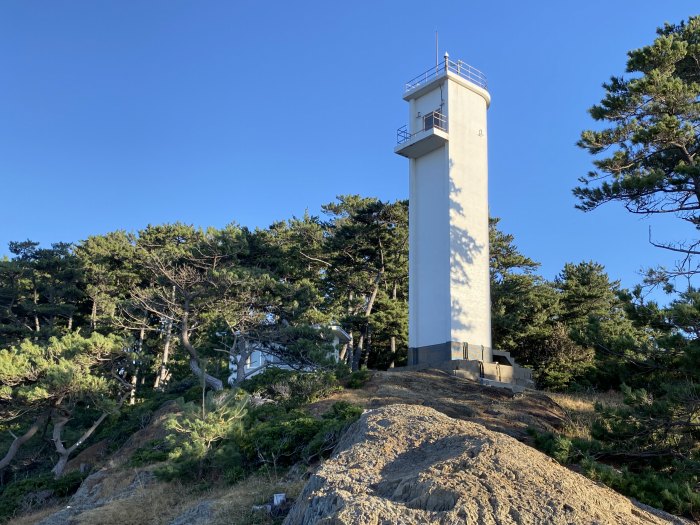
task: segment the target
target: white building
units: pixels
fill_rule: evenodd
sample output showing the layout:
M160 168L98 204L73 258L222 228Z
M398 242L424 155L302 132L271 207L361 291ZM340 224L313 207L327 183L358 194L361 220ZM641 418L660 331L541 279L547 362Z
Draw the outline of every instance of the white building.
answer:
M292 366L276 355L270 353L261 347L254 349L244 365L246 378L252 377L262 372L267 368L272 366L287 370L294 370L299 369ZM338 363L341 348L351 341L351 336L338 325L332 325L328 327L333 337L332 341L332 345L334 349L331 358ZM229 362L229 369L231 373L228 380L230 385L236 382L238 366L237 357L232 356Z
M410 192L409 209L409 365L440 362L456 359L475 359L492 363L489 264L487 115L490 99L484 74L460 61L451 61L446 53L444 61L407 83L402 97L409 103L409 122L399 130L395 152L409 159Z

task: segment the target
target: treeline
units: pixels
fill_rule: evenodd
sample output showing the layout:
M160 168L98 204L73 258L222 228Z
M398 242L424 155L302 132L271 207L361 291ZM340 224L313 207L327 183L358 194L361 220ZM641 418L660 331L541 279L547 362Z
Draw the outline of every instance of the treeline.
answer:
M235 225L204 230L181 224L150 226L134 234L121 231L95 236L73 245L59 243L45 249L30 241L10 243L11 257L0 262L0 407L3 423L1 469L6 480L51 470L60 479L68 462L94 434L118 429L125 408L147 398L151 406L191 389L225 391L185 410L192 418L173 422L173 432L168 474L226 470L234 479L272 451L252 452L247 437L264 431L271 447L277 432L298 432L285 410L259 420L255 409L244 419L246 399L226 389L230 359L245 361L253 349L263 347L300 370L310 365L332 370L329 325L339 323L353 338L341 351L342 365L349 370L398 366L406 363L407 331L408 222L406 201L388 203L372 198L345 196L324 207L322 217L308 215L254 230ZM539 387L557 390L624 390L630 403L625 409L601 412L592 441L565 450L591 450L590 455L566 456L567 461L592 461L601 473L597 459L612 457L680 479L681 485L693 477L698 437L698 353L696 339L700 331L700 294L691 288L664 307L644 300L641 287L631 292L624 290L595 262L568 263L552 282L537 275L538 263L519 252L512 236L499 230L496 218L490 227L491 281L494 347L510 351L520 362L532 367ZM316 424L306 413L294 414L311 439L330 425L338 432L352 419ZM221 463L217 443L250 451L251 458ZM234 384L245 386L244 367L239 367ZM224 418L229 425L211 424Z
M323 208L323 217L306 216L254 230L235 225L205 230L182 224L150 226L134 234L121 231L91 237L74 245L59 242L46 249L31 241L10 243L11 257L0 261L0 406L2 421L0 471L19 462L18 452L36 435L51 436L54 475L60 476L68 460L106 419L144 396L202 382L208 390L219 391L225 389L231 360L244 364L254 350L263 348L299 370L312 366L330 369L335 366L329 326L338 323L353 337L341 350L341 360L352 371L366 366L385 368L405 362L407 330L407 202L386 203L372 198L345 196ZM245 367L239 366L232 382L240 384L245 378Z
M0 348L8 349L23 344L46 346L52 338L75 334L88 337L95 333L120 338L124 347L117 375L134 397L143 388L160 389L175 374L182 379L184 366L219 391L227 378L230 359L246 359L253 349L263 347L297 367L321 363L330 350L323 328L338 323L352 336L352 342L341 350L341 358L352 368L385 368L405 364L407 341L408 222L406 201L386 203L373 198L345 196L323 207L323 217L305 216L254 230L235 225L205 230L182 224L150 226L134 234L121 231L91 237L74 245L59 242L46 249L31 241L9 243L12 256L0 262ZM684 339L677 312L694 308L694 294L681 295L667 310L642 300L641 289L631 293L620 288L597 262L568 263L552 282L537 275L538 263L519 252L512 236L498 230L498 219L492 219L490 231L491 275L494 347L509 351L534 369L540 387L562 389L575 385L605 389L640 380L649 372L648 360L666 358L668 340ZM244 367L239 367L237 381L243 380Z
M622 384L644 385L661 369L669 368L690 342L688 330L697 329L687 324L700 322L700 318L691 320L686 313L699 307L698 296L693 290L680 295L663 309L655 301L645 301L645 287L639 286L632 291L621 289L619 281L611 280L603 266L595 262L567 263L553 281L548 281L535 274L539 264L518 252L513 243L513 237L498 230L496 220L492 220L491 237L491 279L494 347L509 351L523 363L532 366L539 386L550 390L585 389L602 390L619 389Z
M353 338L341 351L341 362L350 370L392 367L406 363L407 337L408 218L406 201L388 203L372 198L345 196L323 207L322 217L308 215L254 230L235 225L205 230L182 224L150 226L134 234L121 231L91 237L74 245L59 242L46 249L30 241L10 243L11 257L0 262L0 401L5 430L0 469L27 467L19 450L36 435L51 436L54 475L60 476L68 461L105 420L136 400L200 383L214 392L225 388L231 359L244 362L255 348L264 348L298 369L312 366L332 369L329 325L340 324ZM519 252L512 236L499 230L496 218L490 227L491 281L494 347L509 351L522 363L532 367L539 387L558 390L646 389L647 400L663 395L671 383L676 391L697 378L695 338L700 331L700 295L690 288L664 308L643 299L642 288L626 292L595 262L568 263L552 282L537 275L538 263ZM694 411L698 405L667 399L656 418L644 422L635 438L655 441L661 424L667 437L644 454L670 454L670 437L695 443ZM246 379L242 365L232 383L240 384ZM616 425L631 424L627 419L620 419ZM677 418L690 417L686 426Z
M177 344L200 367L201 355L218 362L229 357L211 352L218 347L238 356L252 341L263 343L296 341L289 328L339 323L354 336L347 360L355 369L362 365L386 367L402 357L395 352L406 345L407 255L407 202L384 203L376 199L347 196L323 208L324 218L306 216L254 230L235 225L204 230L181 224L150 226L134 234L121 231L95 236L73 245L57 243L46 249L31 241L10 243L11 258L0 261L0 345L6 348L27 339L39 344L69 332L115 334L127 337L139 360L138 381L158 387L167 374L169 361ZM301 347L293 358L303 362L308 356Z
M662 310L653 303L644 304L637 293L633 303L621 305L625 317L600 318L585 328L596 351L595 386L623 382L624 403L623 407L598 407L588 440L573 436L550 436L539 443L562 462L575 463L590 476L646 503L698 519L700 515L700 336L700 295L693 285L697 281L700 240L696 238L658 240L650 232L650 243L680 257L672 268L651 267L644 280L647 285L662 287L670 294L671 304ZM592 171L579 179L580 185L573 190L579 210L590 211L608 203L620 203L629 212L648 217L661 214L692 226L696 234L700 220L700 134L700 17L692 16L683 22L661 26L652 44L629 51L625 76L613 76L603 85L604 97L588 111L597 124L595 129L582 131L578 145L594 156Z

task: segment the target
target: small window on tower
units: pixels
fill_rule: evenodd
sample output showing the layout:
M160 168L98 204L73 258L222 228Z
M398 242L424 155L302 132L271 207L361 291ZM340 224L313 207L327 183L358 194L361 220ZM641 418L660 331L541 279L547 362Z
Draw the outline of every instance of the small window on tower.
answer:
M435 112L431 112L424 116L424 130L428 130L433 128L435 125Z

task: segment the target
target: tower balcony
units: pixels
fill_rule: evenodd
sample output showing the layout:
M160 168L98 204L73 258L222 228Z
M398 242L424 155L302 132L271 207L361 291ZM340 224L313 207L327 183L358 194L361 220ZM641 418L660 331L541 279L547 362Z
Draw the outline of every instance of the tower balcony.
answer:
M448 141L449 137L447 127L447 119L445 115L436 110L422 116L420 129L411 133L408 129L407 124L397 129L397 145L393 151L398 154L408 158L418 158L442 146Z

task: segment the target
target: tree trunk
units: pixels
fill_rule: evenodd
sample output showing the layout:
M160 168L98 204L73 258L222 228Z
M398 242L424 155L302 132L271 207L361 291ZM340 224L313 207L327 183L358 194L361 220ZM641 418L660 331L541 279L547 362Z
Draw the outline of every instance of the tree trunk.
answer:
M339 350L338 358L338 362L342 363L347 361L346 360L348 348L348 344L346 343L344 344L343 344Z
M361 354L360 369L367 368L368 364L368 360L369 354L372 350L371 338L371 334L369 324L366 327L366 333L363 347L363 351Z
M349 333L350 337L350 341L348 343L344 362L352 369L352 362L354 358L354 351L355 345L354 343L355 339L354 335L354 331L351 330Z
M169 375L167 366L169 361L169 355L172 336L173 318L169 316L166 325L165 340L164 344L162 362L154 383L154 389L157 389L167 382ZM175 288L173 285L172 290L172 301L175 302Z
M223 390L223 384L221 380L203 372L196 358L192 357L189 361L189 366L191 370L195 376L201 379L204 373L205 385L213 390L218 391Z
M35 309L34 314L35 332L40 332L40 323L38 315L36 311L38 307L38 293L36 289L35 287L33 295L33 300Z
M214 390L219 391L223 390L223 384L221 380L205 373L201 368L199 364L200 360L197 352L189 340L189 304L186 300L182 321L182 325L180 333L180 339L183 346L190 356L189 365L192 372L200 379L204 376L205 385Z
M131 387L129 397L129 405L134 405L136 400L136 391L138 383L138 378L140 367L137 360L135 364L135 369L130 381ZM139 333L139 337L137 347L137 359L140 359L143 353L143 348L145 337L145 324L148 318L144 318L143 323L140 329Z
M355 371L359 370L361 362L366 362L366 356L363 355L364 349L364 344L365 336L369 322L369 320L379 289L382 275L385 271L381 270L375 279L375 283L366 307L364 315L366 319L366 323L365 330L361 331L360 339L354 353L352 370Z
M240 384L246 378L245 373L245 366L247 361L250 357L252 353L252 349L245 340L242 344L243 348L239 354L237 366L236 377L236 384Z
M90 322L90 327L91 331L95 331L96 329L97 313L97 302L96 298L92 298L92 304Z
M389 368L395 368L396 350L396 336L392 335L390 338L390 351L391 357L389 365ZM395 303L397 300L397 283L398 282L394 281L392 295L392 299Z
M57 416L54 426L52 439L54 443L56 450L59 455L59 459L52 471L56 479L61 477L71 454L83 443L87 440L104 420L108 416L108 412L104 412L93 424L72 446L67 449L65 448L61 438L63 430L69 419L66 415Z
M156 390L166 383L170 375L168 370L169 356L172 337L172 320L170 320L167 325L164 345L161 365L155 380L154 387Z
M50 413L49 409L41 413L29 428L23 435L15 437L4 457L0 461L0 472L9 465L23 445L33 437L46 422Z
M354 350L352 358L352 363L351 370L354 372L359 370L359 367L363 350L364 344L364 333L361 332L358 341L358 343Z
M129 405L135 405L136 397L136 392L138 381L139 367L137 367L134 372L130 380L131 388L129 396Z

